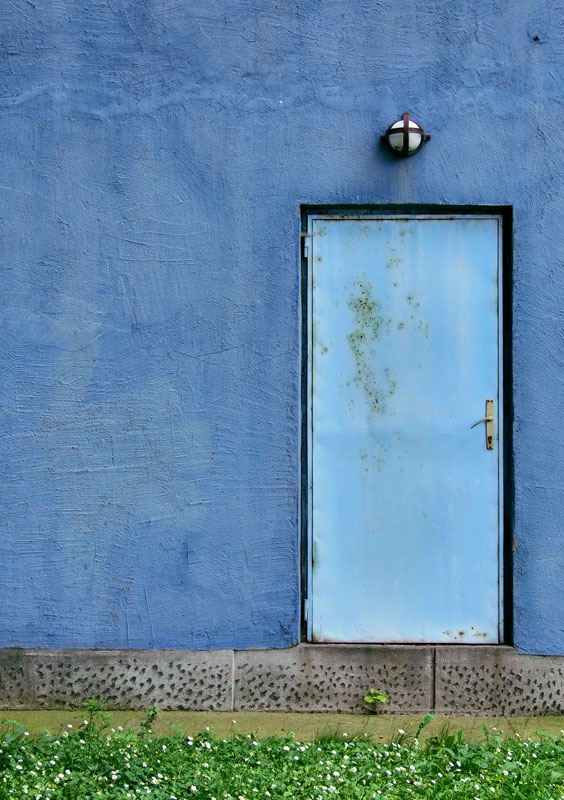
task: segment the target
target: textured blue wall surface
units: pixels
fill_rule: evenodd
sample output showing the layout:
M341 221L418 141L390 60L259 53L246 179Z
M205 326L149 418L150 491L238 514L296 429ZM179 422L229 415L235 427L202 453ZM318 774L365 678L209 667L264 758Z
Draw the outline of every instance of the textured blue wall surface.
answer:
M1 216L0 551L0 645L62 647L284 647L299 639L299 203L411 203L510 204L514 205L515 644L525 652L564 653L564 603L563 256L564 17L560 0L458 1L304 0L293 3L264 0L68 0L56 3L9 2L0 7ZM406 109L434 136L416 158L397 163L381 149L377 136Z

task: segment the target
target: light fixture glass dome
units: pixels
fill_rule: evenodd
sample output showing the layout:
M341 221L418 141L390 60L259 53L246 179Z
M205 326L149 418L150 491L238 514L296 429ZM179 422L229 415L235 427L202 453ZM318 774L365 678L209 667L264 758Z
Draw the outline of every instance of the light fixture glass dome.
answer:
M383 138L391 152L402 157L410 156L416 153L422 146L423 142L429 140L430 136L425 134L420 125L415 121L410 119L407 113L399 120L390 126Z

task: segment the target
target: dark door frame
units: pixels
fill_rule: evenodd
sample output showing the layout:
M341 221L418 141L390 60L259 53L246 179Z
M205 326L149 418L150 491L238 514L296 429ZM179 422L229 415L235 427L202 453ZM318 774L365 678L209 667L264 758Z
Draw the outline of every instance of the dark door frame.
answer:
M503 450L504 481L503 546L503 627L502 644L511 646L513 642L513 572L512 567L514 500L514 472L512 455L513 411L513 337L512 255L513 251L513 207L509 205L451 205L431 204L309 205L305 204L300 207L301 324L301 473L299 502L301 550L300 562L301 608L301 640L307 642L307 624L305 612L308 588L309 555L308 550L308 437L309 424L308 393L308 275L309 265L304 245L307 234L308 216L315 215L354 217L365 215L389 214L402 215L437 214L442 216L455 215L496 215L502 217L502 247L503 263L501 292L504 312L503 317Z

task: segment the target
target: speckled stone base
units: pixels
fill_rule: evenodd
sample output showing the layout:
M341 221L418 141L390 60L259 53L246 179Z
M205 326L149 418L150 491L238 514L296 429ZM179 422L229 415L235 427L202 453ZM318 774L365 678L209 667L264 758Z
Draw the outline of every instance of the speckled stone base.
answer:
M5 649L0 651L0 706L6 708L52 708L78 706L85 698L96 697L108 708L148 708L155 705L163 709L216 710L230 710L233 706L233 651L124 650L41 650Z
M442 646L436 648L435 681L435 708L438 713L471 714L513 716L546 715L559 715L564 713L564 657L523 655L508 647L481 646L477 647Z
M360 712L364 707L362 698L372 686L388 694L386 712L423 713L433 709L441 713L489 715L555 715L564 713L564 657L518 655L511 647L471 646L304 645L284 650L245 651L47 650L0 649L0 707L5 709L74 707L90 696L98 698L107 708L149 708L198 710L315 711Z

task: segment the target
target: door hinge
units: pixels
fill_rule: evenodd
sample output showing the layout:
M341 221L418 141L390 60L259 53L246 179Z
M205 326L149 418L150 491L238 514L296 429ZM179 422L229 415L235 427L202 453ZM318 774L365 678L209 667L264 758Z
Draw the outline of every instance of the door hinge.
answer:
M307 233L301 233L302 241L302 254L304 259L309 259L310 243L311 238L311 234Z
M303 602L303 619L307 624L308 618L308 599L304 597Z

